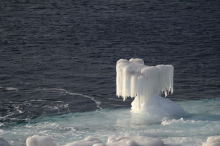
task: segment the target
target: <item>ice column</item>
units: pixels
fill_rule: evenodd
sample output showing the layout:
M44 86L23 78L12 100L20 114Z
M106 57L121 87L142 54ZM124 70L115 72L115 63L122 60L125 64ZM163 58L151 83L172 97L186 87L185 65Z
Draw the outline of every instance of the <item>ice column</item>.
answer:
M169 93L173 93L173 77L174 67L171 65L166 65L148 66L144 65L144 61L143 60L138 58L133 60L133 58L129 60L129 61L125 59L121 59L117 61L116 70L117 74L116 81L117 90L116 88L116 94L119 98L120 95L125 101L128 97L135 97L134 101L132 103L132 111L135 112L141 112L145 110L146 110L147 103L150 98L155 98L159 99L155 96L159 96L162 93L164 93L166 97Z

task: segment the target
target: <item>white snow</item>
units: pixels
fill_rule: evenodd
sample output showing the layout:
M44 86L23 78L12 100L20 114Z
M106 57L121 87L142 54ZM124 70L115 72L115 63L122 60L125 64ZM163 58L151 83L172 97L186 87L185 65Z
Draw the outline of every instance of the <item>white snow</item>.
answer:
M213 137L208 137L207 142L203 143L203 146L220 146L220 136L211 136Z
M121 96L125 101L129 97L135 97L134 101L132 102L132 106L131 111L134 113L146 113L151 115L153 114L162 118L165 117L174 117L184 115L184 110L170 100L158 96L162 93L164 93L166 97L169 93L173 93L173 77L174 67L171 65L166 65L148 66L144 65L144 61L138 58L134 60L132 57L129 61L125 59L121 59L117 61L116 70L117 74L116 81L117 88L116 90L116 94L119 98Z
M56 145L53 141L51 137L47 136L42 136L34 135L34 136L27 138L26 142L26 146L56 146Z

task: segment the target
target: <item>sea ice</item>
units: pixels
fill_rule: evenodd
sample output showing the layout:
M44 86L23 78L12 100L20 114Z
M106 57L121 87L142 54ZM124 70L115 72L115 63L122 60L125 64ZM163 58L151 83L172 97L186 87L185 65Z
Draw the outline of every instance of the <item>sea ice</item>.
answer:
M53 141L51 137L47 136L42 136L34 135L34 136L27 138L26 142L26 146L56 146L56 145Z
M173 102L171 100L163 98L158 95L164 93L166 97L169 93L173 93L173 77L174 67L171 65L166 65L148 66L144 65L144 61L141 59L133 59L132 57L129 61L125 59L121 59L117 61L116 70L117 74L116 81L117 88L116 90L116 94L119 98L121 96L125 101L129 97L136 97L132 103L132 107L131 109L132 113L146 113L147 115L151 115L155 116L161 120L165 117L180 117L184 115L184 110Z
M180 117L184 115L184 110L172 101L168 99L160 97L160 94L164 93L166 97L168 93L173 93L173 73L174 69L172 65L145 66L143 59L130 59L129 61L124 59L120 59L117 63L116 69L117 71L117 76L116 80L117 88L117 96L121 96L125 101L127 97L134 97L135 99L132 103L131 116L131 120L129 116L121 117L122 119L117 120L117 124L125 125L128 118L131 123L134 122L133 126L134 125L145 125L146 120L143 120L143 124L138 123L143 119L151 120L151 123L155 123L155 119L161 122L163 118L165 118L162 123L163 127L161 128L165 128L169 126L173 123L181 123L185 122L182 118L178 120L170 120L170 118ZM172 140L166 141L166 138L162 140L155 138L143 136L133 136L127 135L120 137L110 137L106 143L103 142L97 138L89 136L82 140L66 144L65 146L182 146L177 144L164 144L164 142L171 143L177 142L177 140ZM56 146L51 137L45 136L36 136L29 137L26 142L27 146ZM216 136L214 137L209 137L203 146L220 146L220 136ZM152 134L148 128L149 133L147 134ZM167 138L167 133L161 135L165 135ZM113 114L106 114L111 116ZM91 121L89 124L93 125ZM0 146L1 144L1 137L0 139ZM2 145L5 146L11 146L9 145ZM175 135L175 133L170 132ZM169 129L168 132L169 135Z

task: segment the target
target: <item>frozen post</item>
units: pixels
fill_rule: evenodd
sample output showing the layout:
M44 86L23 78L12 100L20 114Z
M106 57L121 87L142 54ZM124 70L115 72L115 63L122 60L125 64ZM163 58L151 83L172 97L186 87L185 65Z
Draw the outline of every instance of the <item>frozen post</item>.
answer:
M134 60L132 57L129 61L125 59L121 59L117 61L116 70L117 74L116 81L117 90L116 88L116 94L119 98L121 96L125 101L129 97L135 97L134 101L132 102L132 106L131 111L134 113L142 113L155 114L159 115L163 117L170 117L184 114L184 111L180 107L170 100L160 97L161 93L164 93L166 97L169 93L173 93L173 76L174 68L172 65L168 65L146 66L143 60L138 58Z

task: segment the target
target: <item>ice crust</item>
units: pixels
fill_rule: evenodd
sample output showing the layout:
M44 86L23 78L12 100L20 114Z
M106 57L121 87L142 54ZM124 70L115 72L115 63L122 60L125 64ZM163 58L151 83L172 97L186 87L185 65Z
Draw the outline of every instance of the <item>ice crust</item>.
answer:
M82 140L90 135L95 137L106 143L108 137L115 136L123 136L126 134L138 136L136 135L160 138L165 144L170 144L175 143L180 144L183 146L202 146L207 140L208 136L219 136L219 128L220 124L219 120L220 114L219 110L220 97L212 99L188 100L175 102L183 108L189 116L178 119L168 119L170 118L163 119L161 125L160 123L150 122L152 124L146 124L146 122L141 122L141 118L146 118L146 116L141 114L132 113L128 107L124 108L104 109L95 111L74 113L52 116L46 116L34 119L30 119L30 122L25 124L16 124L6 129L4 124L0 123L0 134L5 140L9 140L11 146L26 146L25 142L28 137L38 134L51 136L58 146L64 146L68 143L73 143L71 142Z
M56 146L56 145L53 141L51 137L47 136L42 136L34 135L34 136L27 138L26 142L26 146Z
M148 66L144 65L144 61L138 58L134 59L132 57L129 61L125 59L121 59L117 61L116 70L117 74L116 81L117 90L116 88L116 95L123 98L124 101L129 97L135 97L133 103L132 101L132 106L131 111L134 113L145 113L158 116L159 118L168 117L174 117L184 115L184 110L170 100L160 97L163 92L166 97L169 93L173 93L173 83L174 67L171 65L166 65Z

